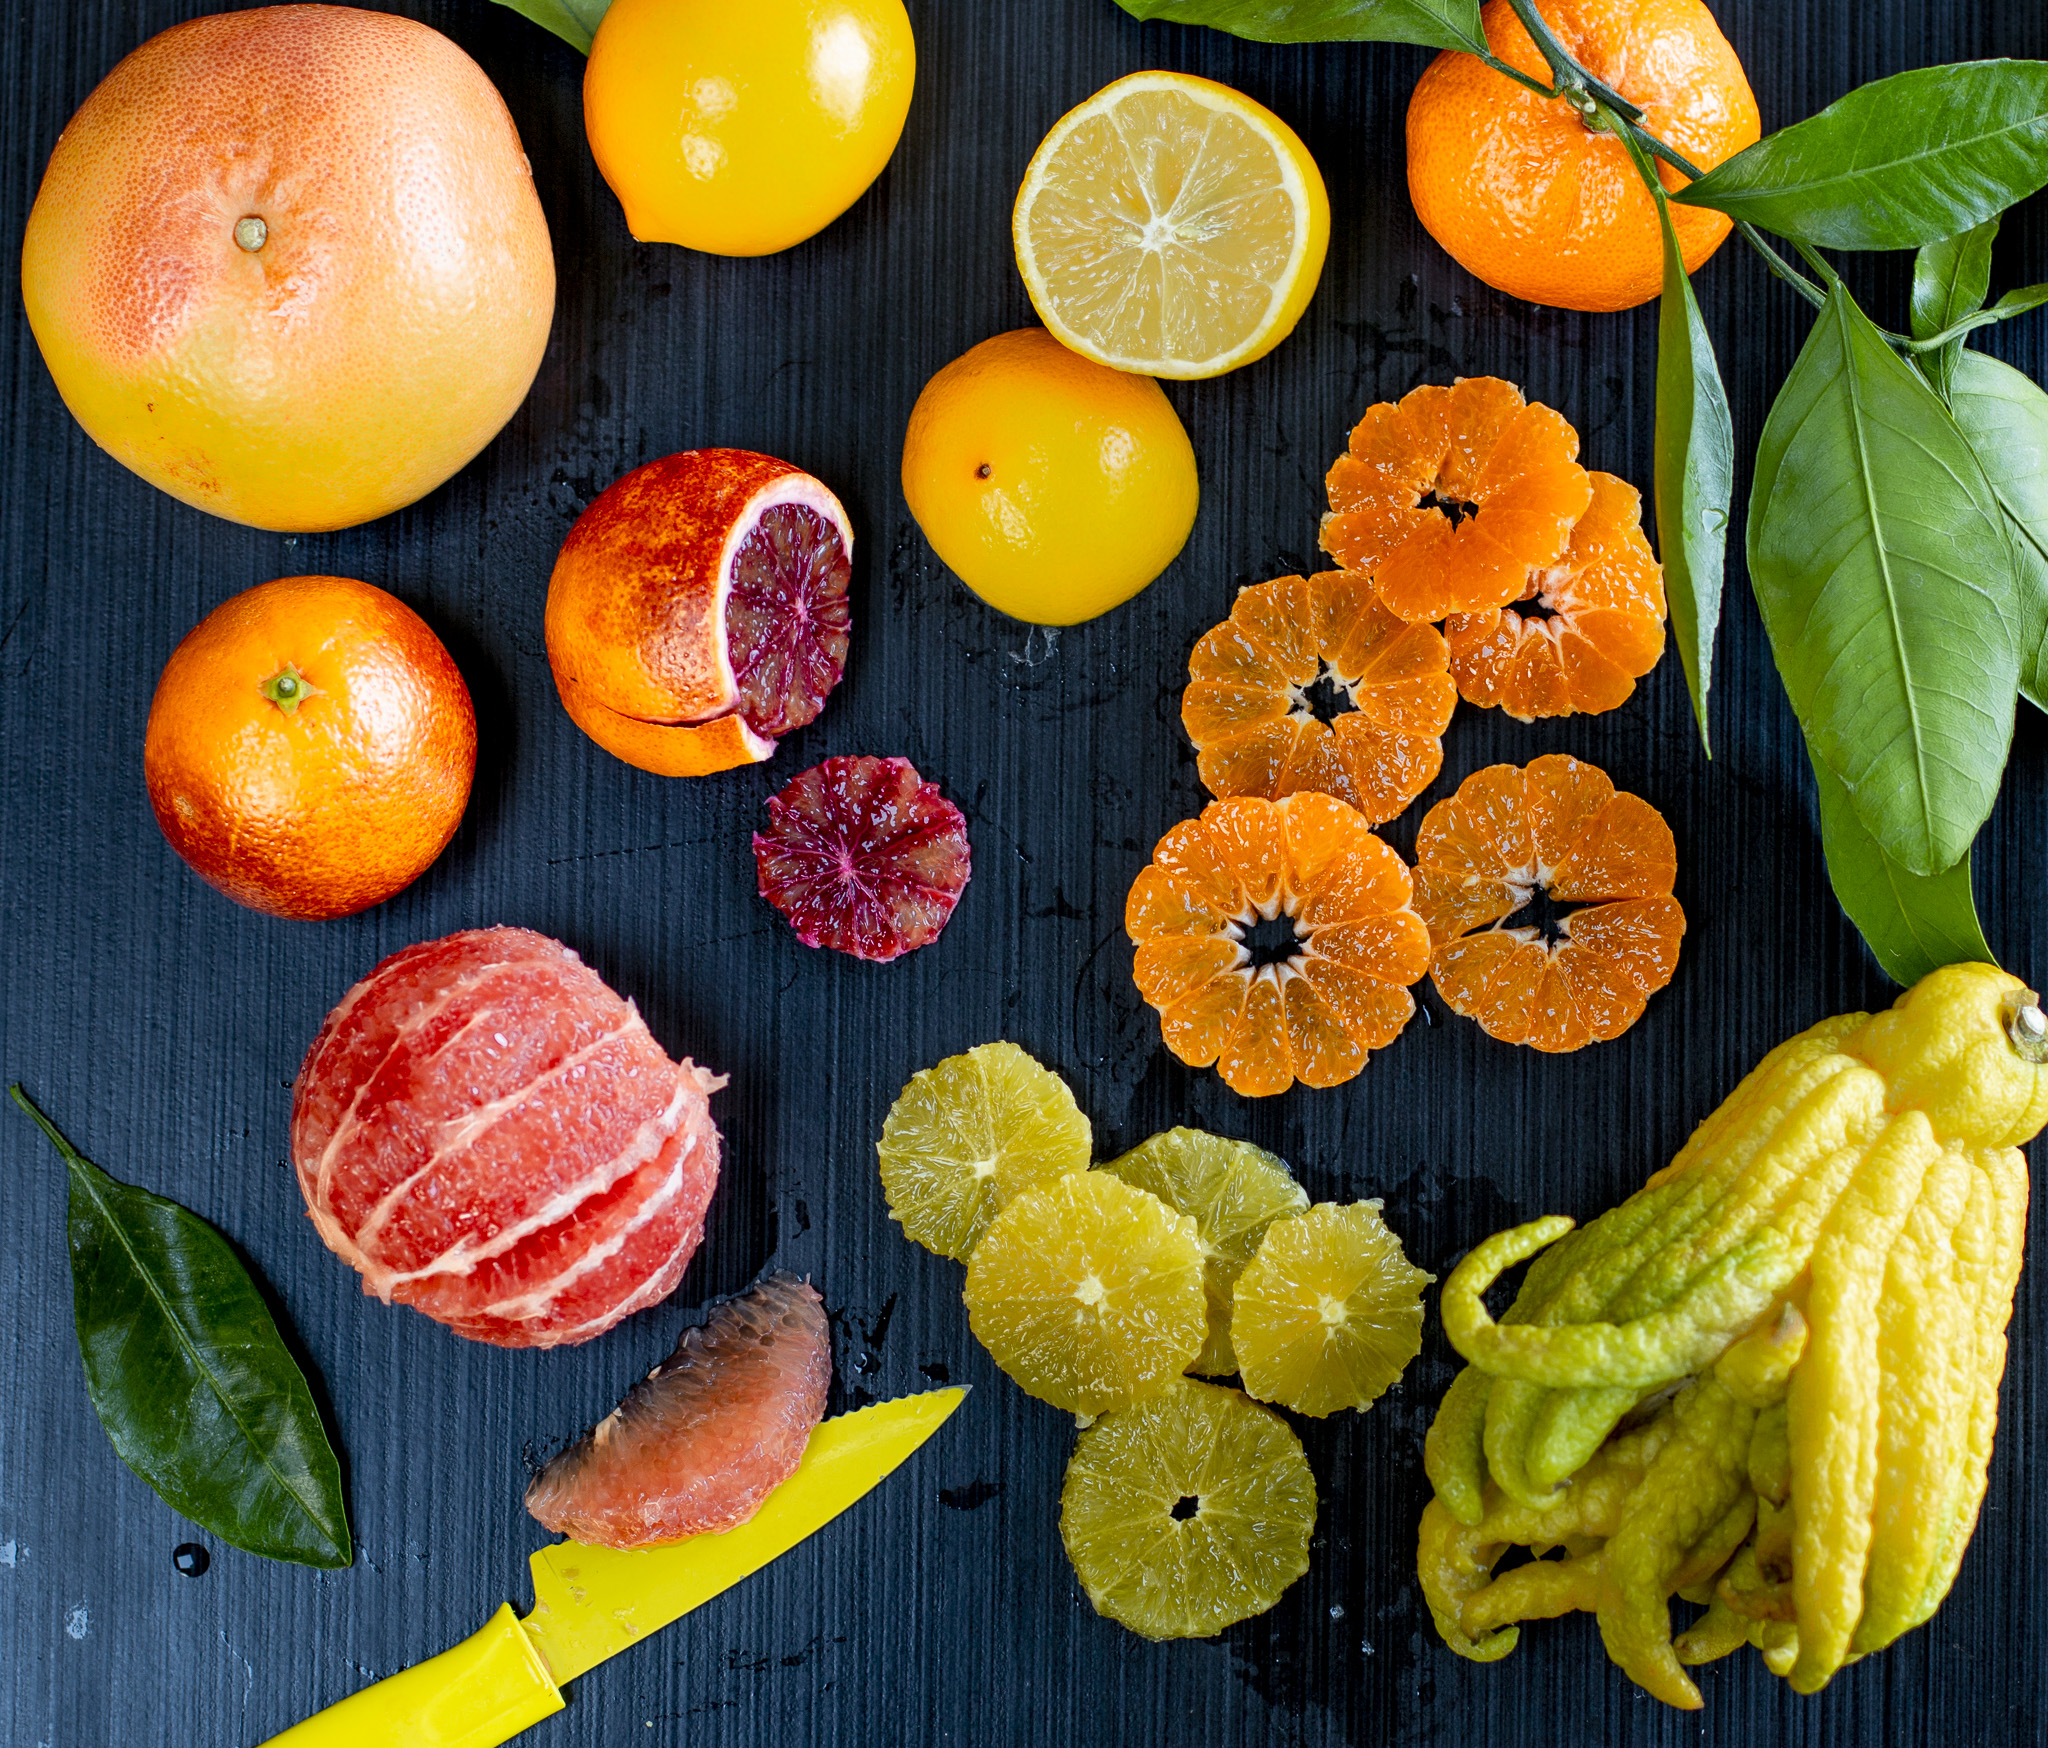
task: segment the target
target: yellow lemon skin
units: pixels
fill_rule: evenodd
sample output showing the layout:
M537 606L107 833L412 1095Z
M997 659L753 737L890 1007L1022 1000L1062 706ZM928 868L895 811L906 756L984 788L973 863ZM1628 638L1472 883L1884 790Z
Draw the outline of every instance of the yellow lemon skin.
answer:
M939 556L976 595L1003 613L1045 627L1073 625L1097 617L1134 596L1166 569L1183 548L1194 523L1199 497L1195 457L1185 430L1157 381L1097 365L1069 351L1042 329L1025 329L991 337L945 367L928 382L913 410L904 445L901 483L912 513Z
M586 130L596 163L622 206L633 237L729 256L759 256L787 249L822 230L851 206L884 169L902 133L914 83L915 44L901 0L614 0L596 34L583 82Z

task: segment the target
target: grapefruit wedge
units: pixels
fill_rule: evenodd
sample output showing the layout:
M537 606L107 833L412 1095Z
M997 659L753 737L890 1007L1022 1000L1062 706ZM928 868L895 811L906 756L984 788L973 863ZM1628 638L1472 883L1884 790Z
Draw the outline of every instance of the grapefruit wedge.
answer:
M746 450L704 449L669 456L628 473L597 498L572 527L551 577L545 621L548 655L565 710L590 738L630 764L665 776L699 776L767 759L781 737L813 720L843 673L848 646L852 529L838 498L822 483L788 463Z
M752 1517L770 1493L793 1473L824 1410L831 1372L829 1329L822 1301L809 1283L778 1273L743 1295L714 1304L704 1323L684 1330L672 1354L590 1432L548 1463L530 1484L525 1500L531 1514L547 1528L587 1544L632 1549L730 1529Z

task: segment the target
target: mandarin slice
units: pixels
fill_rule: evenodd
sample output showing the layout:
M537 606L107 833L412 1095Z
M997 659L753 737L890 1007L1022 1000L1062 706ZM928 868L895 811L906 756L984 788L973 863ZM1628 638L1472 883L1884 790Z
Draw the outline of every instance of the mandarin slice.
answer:
M1294 1219L1272 1223L1235 1284L1232 1327L1243 1385L1251 1395L1313 1417L1368 1407L1392 1385L1421 1351L1422 1288L1435 1278L1409 1263L1399 1239L1385 1224L1378 1199L1346 1205L1319 1204Z
M1523 596L1531 571L1554 565L1565 555L1571 531L1592 502L1592 482L1577 461L1578 433L1551 408L1525 402L1516 386L1496 378L1463 378L1450 388L1422 385L1398 402L1369 407L1327 477L1330 511L1322 522L1320 545L1347 568L1367 572L1385 605L1402 620L1425 623L1502 606Z
M1573 528L1567 552L1556 564L1533 572L1520 600L1534 604L1531 611L1512 606L1452 617L1444 626L1452 675L1460 696L1481 707L1499 707L1519 720L1612 710L1622 704L1663 653L1666 606L1661 569L1641 529L1641 495L1635 488L1609 474L1594 472L1592 505Z
M1194 1218L1202 1250L1208 1330L1204 1346L1189 1370L1204 1376L1226 1376L1238 1370L1230 1334L1233 1287L1272 1221L1306 1210L1308 1198L1280 1158L1247 1142L1231 1140L1183 1126L1157 1134L1100 1168L1162 1199L1170 1208Z
M1375 595L1369 576L1338 570L1308 578L1286 577L1241 590L1228 619L1203 636L1191 655L1181 721L1197 749L1202 780L1218 796L1253 795L1275 800L1304 789L1335 795L1376 824L1398 815L1434 779L1442 764L1441 738L1458 700L1443 637L1433 626L1407 623L1393 615ZM1341 701L1329 721L1320 714L1331 695Z
M1650 996L1670 982L1686 925L1672 891L1677 872L1674 840L1661 814L1637 797L1620 791L1596 768L1564 755L1545 755L1522 769L1500 764L1475 773L1426 815L1416 841L1415 906L1432 933L1432 980L1447 1003L1497 1039L1555 1053L1614 1039L1641 1017ZM1558 920L1549 939L1540 927L1510 924L1540 890L1573 909Z
M1409 870L1355 809L1329 795L1305 791L1279 799L1228 797L1168 831L1132 888L1126 907L1126 930L1136 947L1134 977L1145 1000L1159 1011L1166 1046L1190 1066L1216 1065L1227 1085L1246 1097L1282 1093L1297 1080L1322 1089L1350 1079L1405 1026L1415 1007L1407 988L1428 968L1429 930L1412 905Z
M906 1235L939 1255L965 1261L1001 1207L1022 1191L1088 1168L1092 1146L1090 1125L1065 1082L1014 1044L999 1040L946 1059L912 1077L889 1111L877 1149L890 1218L903 1226Z
M1061 1534L1076 1575L1097 1611L1149 1639L1205 1637L1270 1608L1306 1570L1317 1505L1315 1484L1300 1441L1279 1415L1231 1389L1182 1379L1154 1399L1104 1417L1080 1434L1061 1494Z
M1093 1417L1161 1392L1197 1357L1207 1333L1202 1253L1195 1220L1113 1175L1081 1171L1016 1196L990 1222L969 1258L964 1295L971 1329L1003 1370L1028 1393L1078 1415Z

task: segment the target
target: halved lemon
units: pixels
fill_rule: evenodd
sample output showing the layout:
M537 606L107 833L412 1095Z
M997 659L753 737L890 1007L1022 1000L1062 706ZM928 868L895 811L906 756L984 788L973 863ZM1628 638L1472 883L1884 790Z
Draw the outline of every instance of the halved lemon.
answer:
M1219 375L1264 356L1293 329L1314 293L1329 242L1329 204L1321 173L1302 141L1279 117L1229 86L1175 72L1143 71L1113 82L1063 117L1041 143L1029 166L1013 212L1013 233L1019 270L1042 321L1063 344L1104 366L1161 377L1189 379Z

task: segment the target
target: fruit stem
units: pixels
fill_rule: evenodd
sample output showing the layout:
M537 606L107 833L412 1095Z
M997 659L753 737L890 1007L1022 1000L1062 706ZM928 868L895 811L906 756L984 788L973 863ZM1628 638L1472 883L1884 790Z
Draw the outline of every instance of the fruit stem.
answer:
M283 668L259 685L259 690L264 697L288 716L295 714L296 710L307 698L317 695L320 690L305 679L288 661Z

